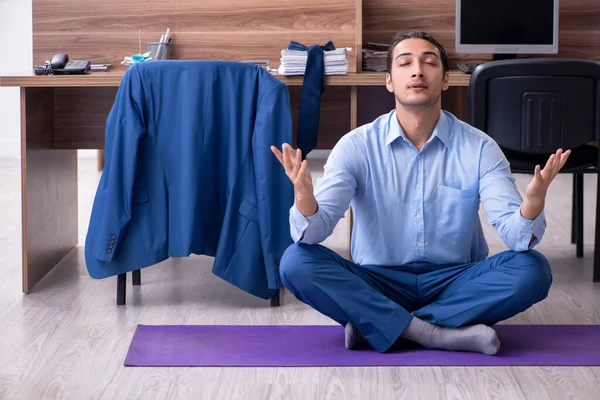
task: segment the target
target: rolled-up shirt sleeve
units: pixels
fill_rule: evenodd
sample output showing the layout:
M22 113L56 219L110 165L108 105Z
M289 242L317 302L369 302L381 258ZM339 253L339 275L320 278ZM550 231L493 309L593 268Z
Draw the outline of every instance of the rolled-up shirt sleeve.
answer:
M541 241L546 228L546 218L543 210L535 219L531 220L523 217L521 213L521 208L523 201L510 170L510 165L498 145L494 141L489 141L484 145L480 159L480 185L479 189L481 201L489 221L495 229L507 247L514 251L526 251L531 249Z
M300 241L304 243L315 244L322 242L330 235L339 221L344 215L349 206L357 186L356 166L358 162L354 145L346 135L333 148L324 167L324 174L315 184L314 193L317 203L317 212L310 216L304 216L298 209L295 203L290 210L290 231L292 239L296 242Z

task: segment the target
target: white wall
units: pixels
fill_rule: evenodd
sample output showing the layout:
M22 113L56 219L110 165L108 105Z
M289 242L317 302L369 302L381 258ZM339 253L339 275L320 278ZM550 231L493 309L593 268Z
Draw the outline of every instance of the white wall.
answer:
M0 0L0 50L0 75L17 74L32 70L32 13L31 0ZM20 103L19 88L0 88L0 158L20 158Z

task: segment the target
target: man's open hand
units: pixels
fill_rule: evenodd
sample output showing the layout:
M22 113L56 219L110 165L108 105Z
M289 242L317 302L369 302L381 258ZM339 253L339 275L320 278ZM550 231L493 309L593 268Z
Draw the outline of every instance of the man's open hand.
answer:
M307 160L302 160L302 154L300 148L294 151L290 145L285 142L282 146L282 151L279 151L275 146L271 146L272 151L283 166L286 174L294 186L297 199L308 198L313 197L313 188L312 177L309 170Z
M570 150L563 152L561 148L555 153L550 156L544 168L541 170L539 165L536 166L534 172L534 176L525 191L525 195L528 200L536 204L543 204L549 186L560 170L565 164L571 152Z

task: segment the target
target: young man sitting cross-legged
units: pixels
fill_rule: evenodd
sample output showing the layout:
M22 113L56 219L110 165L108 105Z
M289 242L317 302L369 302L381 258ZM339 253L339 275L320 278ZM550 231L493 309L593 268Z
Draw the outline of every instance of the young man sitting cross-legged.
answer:
M295 186L295 202L290 211L291 233L295 243L287 249L279 265L283 283L297 298L345 327L347 349L355 348L366 341L379 352L385 352L400 338L416 342L427 348L479 352L495 355L501 344L491 325L520 313L546 297L552 281L550 265L543 255L532 249L541 240L546 225L543 210L548 187L568 158L570 151L554 153L543 168L537 167L522 199L511 175L509 164L499 147L490 137L441 109L441 93L448 88L449 73L446 52L439 43L425 33L414 32L397 36L390 46L385 86L396 98L396 109L345 135L334 147L325 165L324 174L314 189L306 160L288 144L271 148ZM329 236L350 204L354 214L353 238L351 247L354 264L319 243ZM480 201L489 220L510 250L490 257L478 213Z

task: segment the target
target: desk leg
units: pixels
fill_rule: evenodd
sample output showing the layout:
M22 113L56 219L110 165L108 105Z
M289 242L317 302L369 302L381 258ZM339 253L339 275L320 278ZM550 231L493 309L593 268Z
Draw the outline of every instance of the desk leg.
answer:
M54 148L54 88L32 88L21 88L21 129L22 235L22 284L23 292L27 293L70 251L76 246L78 241L77 190L77 150L58 150Z
M98 150L97 153L97 167L98 171L102 171L104 169L105 159L105 154L104 150Z

